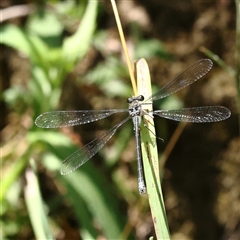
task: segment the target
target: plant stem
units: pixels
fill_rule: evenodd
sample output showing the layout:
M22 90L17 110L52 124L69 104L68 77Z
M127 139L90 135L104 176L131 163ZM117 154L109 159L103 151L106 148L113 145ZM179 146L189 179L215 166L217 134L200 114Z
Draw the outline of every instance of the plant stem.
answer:
M237 64L236 65L236 71L235 75L237 91L237 105L238 109L239 127L239 134L240 132L240 0L235 0L236 6L236 48L237 46L236 60Z
M133 87L133 91L135 96L137 95L137 90L136 81L134 75L133 69L131 63L125 39L122 27L118 12L115 1L114 0L110 0L112 5L112 6L116 21L119 33L122 44L123 49L127 64L130 76L131 82Z

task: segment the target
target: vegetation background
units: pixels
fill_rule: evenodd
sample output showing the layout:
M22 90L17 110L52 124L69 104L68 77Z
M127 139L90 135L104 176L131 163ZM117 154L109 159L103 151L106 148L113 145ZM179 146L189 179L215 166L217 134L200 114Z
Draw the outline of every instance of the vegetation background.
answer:
M0 4L2 21L0 29L1 39L1 123L1 229L1 239L146 239L155 234L147 198L138 195L135 153L135 143L131 121L121 127L109 143L92 159L78 170L68 176L61 176L59 171L62 161L73 152L119 122L124 116L117 115L92 124L66 129L39 129L34 124L34 119L43 112L57 110L127 108L126 98L132 94L129 78L110 1L43 1L23 0L19 6L19 1L11 0L2 0ZM212 70L207 76L191 86L155 104L156 108L172 108L211 105L222 105L228 107L233 113L228 120L217 123L180 125L176 122L155 118L157 135L165 140L158 142L160 161L167 160L162 173L162 185L170 232L173 239L201 239L210 240L229 239L236 240L240 234L240 147L238 109L239 90L234 77L238 78L237 60L240 56L236 34L236 5L238 1L228 0L192 1L154 1L134 0L130 1L118 0L117 4L132 60L145 57L149 64L154 92L186 69L196 61L207 56L214 59L215 63ZM181 134L178 139L176 133Z

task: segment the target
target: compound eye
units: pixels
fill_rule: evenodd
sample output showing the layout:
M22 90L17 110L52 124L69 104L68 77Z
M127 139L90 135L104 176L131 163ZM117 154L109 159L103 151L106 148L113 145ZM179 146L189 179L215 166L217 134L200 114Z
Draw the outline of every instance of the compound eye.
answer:
M143 101L144 100L144 96L143 95L139 95L139 101Z
M128 98L127 101L127 103L132 103L133 99L132 98Z

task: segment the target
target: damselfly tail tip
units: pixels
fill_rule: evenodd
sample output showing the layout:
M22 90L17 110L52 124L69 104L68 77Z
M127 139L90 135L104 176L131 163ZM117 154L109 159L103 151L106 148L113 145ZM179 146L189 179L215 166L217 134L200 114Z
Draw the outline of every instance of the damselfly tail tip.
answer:
M139 191L140 195L142 195L146 194L146 188L145 183L141 182L139 184Z
M141 195L145 195L146 193L146 188L142 189L139 189L140 196Z

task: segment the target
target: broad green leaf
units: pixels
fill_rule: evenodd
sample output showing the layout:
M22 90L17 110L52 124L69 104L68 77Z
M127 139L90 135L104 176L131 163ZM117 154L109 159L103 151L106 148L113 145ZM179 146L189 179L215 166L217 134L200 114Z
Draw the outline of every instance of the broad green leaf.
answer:
M39 36L44 37L48 37L61 36L63 30L63 26L62 25L58 19L56 15L56 14L45 11L45 12L37 14L37 13L31 16L30 17L27 24L27 28L33 33L37 34Z
M30 58L31 61L37 64L38 64L42 65L46 56L48 55L49 51L48 47L45 44L38 36L31 34L28 32L16 26L12 25L8 24L10 25L5 25L0 28L0 30L1 42L21 52Z
M39 114L44 112L47 111L55 110L59 102L61 92L61 88L56 86L54 87L50 80L48 75L46 75L44 70L36 65L32 67L32 79L29 83L29 89L33 99L36 104L34 105L36 113Z
M63 58L70 68L73 68L74 64L86 54L87 50L88 50L92 40L91 39L93 35L95 29L97 12L98 1L88 1L88 3L86 11L76 32L76 33L64 40L63 49Z

